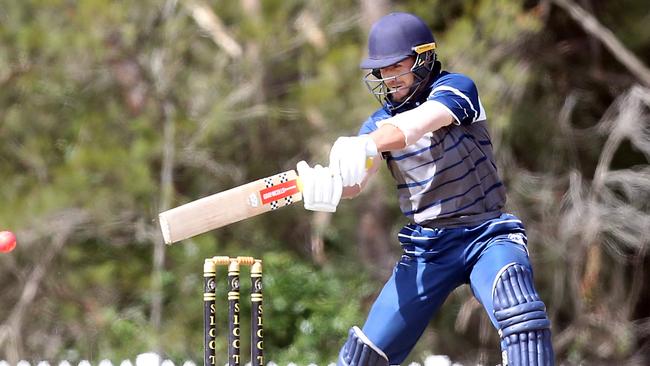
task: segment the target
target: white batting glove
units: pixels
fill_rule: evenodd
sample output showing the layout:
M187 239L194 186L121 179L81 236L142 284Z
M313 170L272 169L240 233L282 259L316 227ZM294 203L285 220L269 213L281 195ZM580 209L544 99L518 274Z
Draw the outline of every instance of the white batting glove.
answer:
M314 211L335 212L342 195L342 183L340 175L334 174L330 168L316 165L312 168L305 161L301 161L297 165L298 174L302 183L302 191L304 206L306 209Z
M335 174L339 173L342 179L343 187L354 186L362 182L366 174L366 162L369 157L375 157L378 153L377 146L369 135L361 135L353 137L339 137L335 142L330 151L330 161L329 165Z

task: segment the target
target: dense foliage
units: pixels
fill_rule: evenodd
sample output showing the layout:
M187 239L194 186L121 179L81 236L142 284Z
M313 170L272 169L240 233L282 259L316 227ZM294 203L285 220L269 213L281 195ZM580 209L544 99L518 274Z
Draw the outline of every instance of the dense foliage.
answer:
M399 254L394 232L403 224L386 171L360 198L343 202L335 215L313 214L296 205L164 248L155 218L161 210L293 167L300 159L326 164L327 149L337 136L352 134L377 105L360 80L359 60L363 57L367 30L373 19L391 10L408 10L421 16L434 28L443 67L475 78L488 114L502 175L508 187L509 208L523 218L528 228L537 284L550 310L558 359L570 364L642 364L650 361L649 278L650 196L650 87L561 6L566 0L379 1L251 0L234 1L176 0L109 1L105 0L0 0L0 228L17 231L18 249L0 256L0 360L127 359L153 349L174 360L202 360L202 263L213 255L251 255L265 260L265 343L268 357L276 362L331 363L350 326L362 323L368 307ZM410 357L445 353L458 362L494 364L499 360L498 337L467 288L461 288L451 296ZM646 0L601 1L583 0L578 3L591 13L644 65L650 62L649 6Z

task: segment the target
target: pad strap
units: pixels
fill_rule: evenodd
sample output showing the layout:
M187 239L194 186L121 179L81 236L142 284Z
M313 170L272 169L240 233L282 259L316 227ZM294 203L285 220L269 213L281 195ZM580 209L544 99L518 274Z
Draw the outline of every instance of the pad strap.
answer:
M339 355L337 366L388 366L389 364L388 359L384 352L371 342L362 331L358 327L354 326L350 330L348 339L342 348Z
M512 263L503 268L499 273L493 289L494 314L499 326L499 334L502 339L502 345L503 365L520 366L548 366L554 364L554 359L550 329L550 322L547 316L545 306L534 288L532 275L529 269L519 264Z

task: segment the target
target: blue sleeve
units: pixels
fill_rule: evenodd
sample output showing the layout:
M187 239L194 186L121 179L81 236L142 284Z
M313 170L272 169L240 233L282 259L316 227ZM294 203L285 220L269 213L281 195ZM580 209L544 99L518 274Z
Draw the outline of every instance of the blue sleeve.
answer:
M362 125L358 133L358 135L368 134L374 131L378 128L376 124L377 122L390 117L390 115L382 108L371 115Z
M358 135L368 134L372 132L377 129L377 127L375 123L372 119L373 118L368 118L363 124L360 129L358 133Z
M473 80L463 74L446 74L440 77L434 84L428 99L436 101L444 105L459 124L467 125L477 121L486 120L485 113L479 99L477 88Z

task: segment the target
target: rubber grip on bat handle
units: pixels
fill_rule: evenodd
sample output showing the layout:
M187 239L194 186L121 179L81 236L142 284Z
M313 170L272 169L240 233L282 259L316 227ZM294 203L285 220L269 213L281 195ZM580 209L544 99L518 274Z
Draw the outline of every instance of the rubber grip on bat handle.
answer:
M366 170L368 170L372 167L374 158L372 157L368 157L366 160ZM296 183L299 191L302 192L303 190L303 186L302 181L299 176L298 176L296 180Z
M368 157L366 160L366 170L368 170L373 167L373 162L374 158L372 157Z

